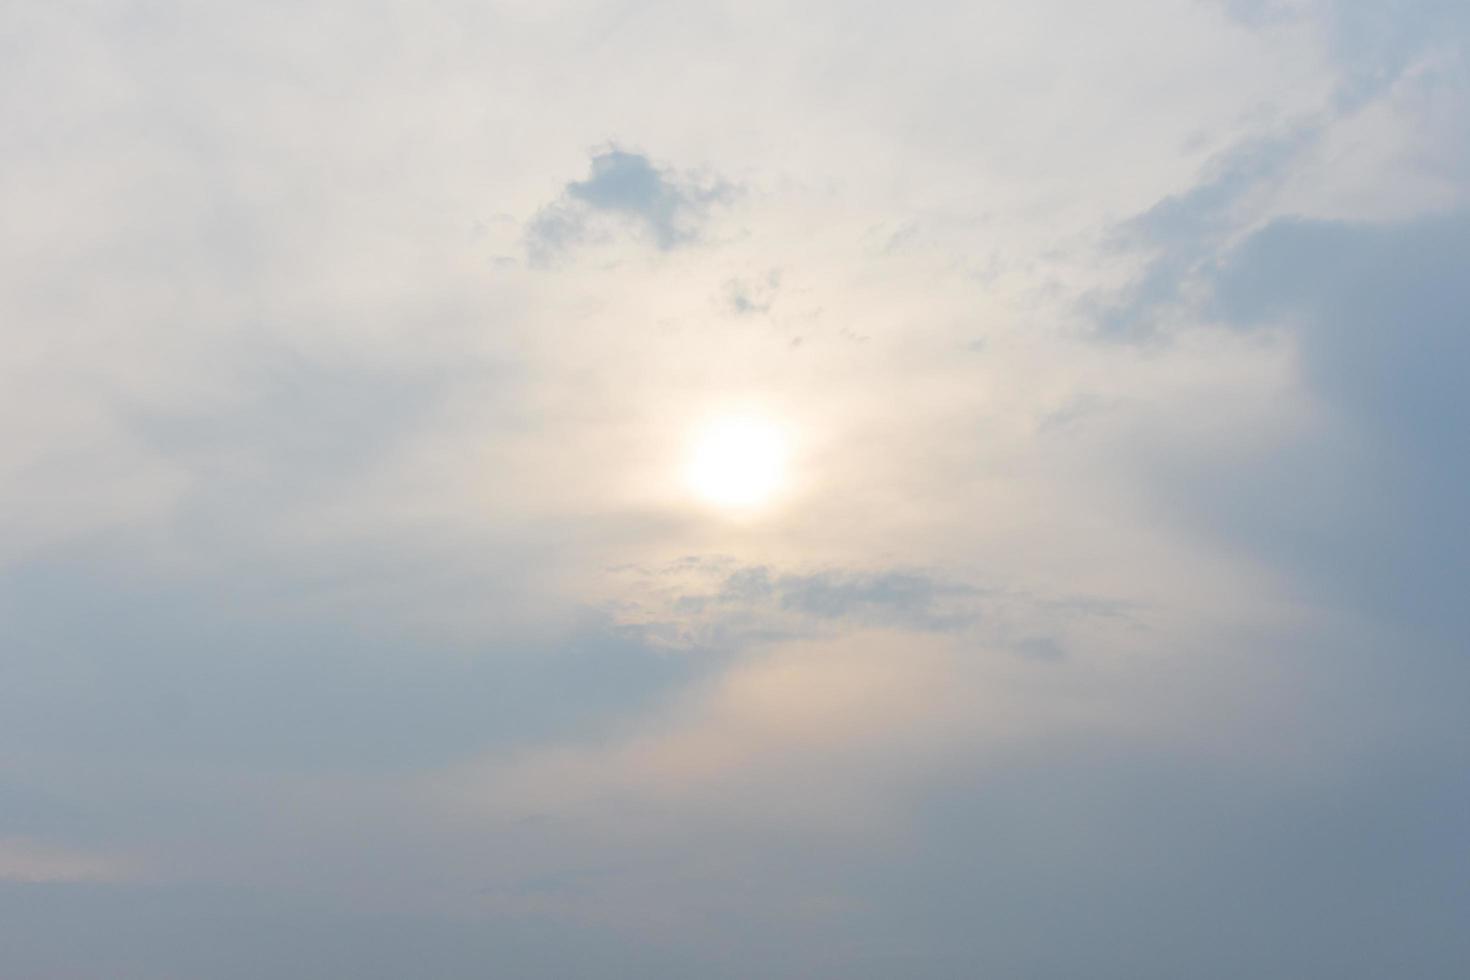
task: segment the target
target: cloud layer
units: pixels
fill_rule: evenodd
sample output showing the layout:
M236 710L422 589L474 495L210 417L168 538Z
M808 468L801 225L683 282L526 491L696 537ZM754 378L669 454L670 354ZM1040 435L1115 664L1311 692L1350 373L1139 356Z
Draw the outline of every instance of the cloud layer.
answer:
M694 241L711 205L730 199L732 192L728 185L717 181L706 186L688 181L655 166L643 155L614 147L592 155L590 174L586 180L569 182L559 198L536 213L527 232L528 248L532 261L545 262L552 256L595 235L599 218L610 217L634 229L660 250L667 251Z
M875 5L308 2L204 6L161 2L16 6L0 12L0 209L0 938L6 977L733 977L1460 980L1468 962L1466 618L1470 207L1470 15L1450 0L1236 0ZM734 412L774 416L791 435L790 472L770 507L736 515L692 498L682 474L703 427Z

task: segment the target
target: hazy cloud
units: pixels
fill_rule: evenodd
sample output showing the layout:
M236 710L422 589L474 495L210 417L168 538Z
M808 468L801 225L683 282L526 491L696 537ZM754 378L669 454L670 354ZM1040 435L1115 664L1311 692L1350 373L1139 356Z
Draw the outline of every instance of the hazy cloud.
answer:
M780 276L778 271L772 270L763 277L742 277L729 280L725 287L725 298L729 308L735 315L744 316L769 313L774 304L780 287Z
M1198 183L1185 192L1167 197L1114 229L1110 246L1123 252L1140 253L1147 257L1141 272L1117 295L1094 296L1088 301L1104 339L1146 342L1168 327L1172 307L1187 300L1201 275L1232 235L1254 216L1245 208L1250 198L1274 181L1278 181L1317 132L1317 126L1302 125L1286 133L1248 140L1222 153L1208 164ZM1182 311L1172 310L1176 323Z
M1296 459L1261 460L1254 478L1271 482L1270 497L1301 518L1300 528L1315 528L1316 541L1296 539L1293 560L1310 562L1314 575L1333 581L1338 600L1392 611L1395 617L1469 629L1458 587L1470 573L1470 519L1462 499L1470 468L1470 398L1465 389L1463 365L1470 363L1470 336L1465 317L1470 298L1464 264L1470 253L1470 219L1459 213L1385 225L1281 220L1253 235L1227 256L1213 284L1216 315L1242 328L1272 325L1290 332L1298 347L1303 379L1334 414L1334 422L1349 436L1336 447L1310 446ZM1315 490L1327 499L1292 499L1281 482L1305 486L1310 472L1338 474ZM1275 533L1258 525L1253 537L1265 542Z
M131 877L135 871L132 862L108 855L62 847L24 838L0 837L0 881L35 885L115 882Z
M912 980L1463 979L1470 948L1466 612L1470 216L1469 7L1455 0L1252 0L818 5L469 2L200 4L0 4L0 596L0 942L5 980L309 977L506 977ZM748 508L721 507L687 485L709 427L740 413L765 414L790 440L772 496Z
M972 587L939 581L920 573L895 571L867 574L833 571L804 574L773 575L765 566L739 570L728 577L714 601L725 603L771 603L779 609L821 619L933 629L953 629L971 622L979 613L972 607L980 592Z
M667 251L695 241L711 205L729 200L734 190L723 181L701 182L658 166L642 154L614 147L592 155L590 175L584 180L569 182L560 198L537 213L527 229L527 246L534 261L545 261L553 255L590 237L600 218L609 218L635 230L660 250Z

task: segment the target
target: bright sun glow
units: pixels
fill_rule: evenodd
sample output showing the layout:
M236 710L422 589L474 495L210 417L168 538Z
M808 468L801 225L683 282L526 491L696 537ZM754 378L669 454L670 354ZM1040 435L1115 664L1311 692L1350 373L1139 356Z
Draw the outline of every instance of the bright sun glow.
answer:
M714 421L698 434L687 469L687 479L692 491L708 502L728 509L751 509L768 503L781 489L785 480L788 452L787 437L781 427L767 419L756 416L729 416Z

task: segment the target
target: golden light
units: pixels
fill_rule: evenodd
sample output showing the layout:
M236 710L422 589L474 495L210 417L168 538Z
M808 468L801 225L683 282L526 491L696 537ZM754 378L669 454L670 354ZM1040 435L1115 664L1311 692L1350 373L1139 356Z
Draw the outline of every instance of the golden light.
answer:
M755 509L770 502L785 485L789 452L788 437L782 427L769 419L752 414L721 417L706 425L696 436L686 471L687 482L693 492L708 503L731 510Z

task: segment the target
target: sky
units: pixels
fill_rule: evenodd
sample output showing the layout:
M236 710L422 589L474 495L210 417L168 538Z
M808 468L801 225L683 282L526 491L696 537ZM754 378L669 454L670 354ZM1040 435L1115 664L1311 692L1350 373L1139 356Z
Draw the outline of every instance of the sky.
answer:
M1458 980L1470 974L1470 384L1470 6L1459 0L954 0L671 3L666 0L0 0L0 973L15 980L432 978L967 980Z

